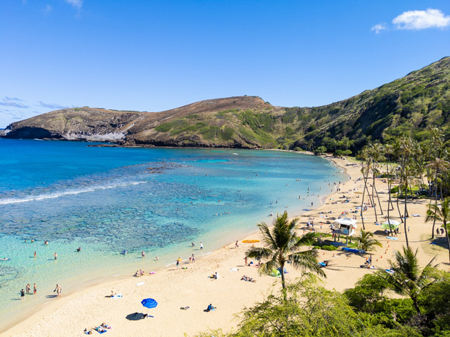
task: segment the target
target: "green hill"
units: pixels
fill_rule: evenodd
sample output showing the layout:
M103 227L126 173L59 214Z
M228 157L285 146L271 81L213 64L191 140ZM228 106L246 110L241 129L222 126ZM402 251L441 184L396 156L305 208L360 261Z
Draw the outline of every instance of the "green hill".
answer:
M178 108L157 113L113 110L86 107L58 110L9 125L3 133L4 138L33 138L83 140L105 140L123 145L154 146L174 146L307 149L323 145L330 151L350 149L356 151L368 141L378 139L385 143L406 133L421 141L428 136L427 126L438 126L444 129L446 137L450 139L450 58L446 57L432 64L392 82L342 101L323 106L310 108L292 107L276 107L256 96L242 96L202 101Z

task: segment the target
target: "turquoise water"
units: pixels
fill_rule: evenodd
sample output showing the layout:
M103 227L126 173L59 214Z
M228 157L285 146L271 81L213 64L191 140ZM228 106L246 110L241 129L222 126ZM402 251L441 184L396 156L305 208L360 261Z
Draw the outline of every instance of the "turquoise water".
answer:
M334 182L346 179L342 172L322 158L294 153L268 151L200 149L159 149L87 147L89 143L0 139L0 215L0 258L7 257L9 261L0 261L0 331L13 321L33 311L35 307L48 301L56 283L61 284L66 294L92 283L132 274L138 269L148 271L160 268L174 262L180 256L185 259L193 253L198 258L255 230L259 221L271 222L270 212L281 213L286 210L292 215L300 213L314 204L319 206L321 197L331 192ZM38 295L27 295L22 302L18 293L28 283L38 285ZM205 250L198 250L200 240L204 243ZM146 251L147 258L141 259L141 251ZM191 242L197 243L195 248L191 248ZM81 252L76 252L76 247L82 247ZM53 256L55 252L59 255L56 261ZM119 254L127 249L128 255Z

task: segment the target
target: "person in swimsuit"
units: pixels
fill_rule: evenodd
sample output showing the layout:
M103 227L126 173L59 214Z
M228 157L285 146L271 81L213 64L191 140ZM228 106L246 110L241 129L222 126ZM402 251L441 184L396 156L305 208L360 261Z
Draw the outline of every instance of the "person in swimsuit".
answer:
M37 286L35 282L34 284L34 294L38 293L37 292Z
M21 295L21 300L23 300L25 296L25 292L24 289L21 289L20 293Z

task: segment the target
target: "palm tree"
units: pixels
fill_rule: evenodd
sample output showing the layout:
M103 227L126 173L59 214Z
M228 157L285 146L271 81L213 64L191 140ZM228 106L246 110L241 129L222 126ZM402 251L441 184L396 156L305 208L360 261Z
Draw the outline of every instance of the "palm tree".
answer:
M250 258L254 258L259 260L264 259L268 260L259 269L260 273L270 274L275 268L279 268L281 273L281 278L284 295L286 300L286 288L284 270L285 265L289 260L294 267L312 271L321 276L326 277L317 260L318 253L316 249L298 251L303 247L312 245L316 236L315 233L308 233L301 237L297 236L295 232L298 219L295 219L290 222L288 220L288 213L284 212L280 217L278 214L271 231L268 225L263 222L258 225L262 235L265 247L252 247L246 252L246 256Z
M398 294L409 296L412 300L415 308L418 314L422 314L421 313L418 303L418 298L422 290L426 288L437 281L441 279L441 274L436 265L432 266L435 257L427 264L425 268L421 270L418 262L417 255L418 249L414 252L408 247L403 247L403 254L397 250L395 253L395 262L389 261L391 269L394 273L388 273L384 270L380 270L377 275L386 281L391 289Z
M434 160L429 163L426 167L431 169L435 172L434 179L435 200L435 206L437 206L437 196L438 178L438 174L442 171L449 168L450 164L446 161L440 158L434 158ZM433 217L432 238L434 240L435 223L437 219Z
M415 145L409 136L404 138L400 139L396 145L399 156L400 172L400 180L399 191L401 190L400 187L404 188L405 203L403 225L404 223L404 230L407 247L409 247L409 242L408 238L406 220L408 215L407 204L408 188L412 188L411 187L416 178L415 174L416 174L413 157Z
M358 247L362 250L367 251L368 251L372 250L374 246L377 246L382 247L382 245L378 240L374 239L373 238L373 233L368 231L361 230L360 235L355 239L359 241Z
M446 237L449 250L449 262L450 260L450 239L448 235L448 231L447 224L450 223L450 197L446 197L442 202L440 207L436 204L429 204L426 216L426 222L433 220L433 222L438 221L443 223L443 227L445 230Z
M390 211L395 209L394 208L391 197L391 187L393 180L391 174L391 170L390 166L391 162L391 157L394 153L394 149L392 145L387 144L384 148L386 154L388 158L387 169L386 173L387 173L388 190L389 200L388 198L387 215L387 219L389 222L390 218ZM390 233L392 237L392 228L390 228ZM392 205L392 210L391 208Z
M367 184L369 173L372 166L372 157L371 157L369 152L369 148L366 146L360 151L358 155L359 159L361 159L361 172L363 175L363 180L364 184L362 197L361 200L361 208L360 212L363 230L365 228L363 213L364 207L365 194L366 190L369 198L369 202L370 202L372 206L374 204L372 200L370 198L370 193Z
M376 177L379 173L379 168L378 170L379 164L380 162L385 159L384 154L383 156L384 148L380 143L374 143L369 146L371 147L370 148L369 152L372 159L373 164L372 167L372 197L374 205L375 217L377 222L377 214L375 200L375 193L378 200L378 204L380 208L380 212L383 216L383 212L381 204L378 193L376 189Z

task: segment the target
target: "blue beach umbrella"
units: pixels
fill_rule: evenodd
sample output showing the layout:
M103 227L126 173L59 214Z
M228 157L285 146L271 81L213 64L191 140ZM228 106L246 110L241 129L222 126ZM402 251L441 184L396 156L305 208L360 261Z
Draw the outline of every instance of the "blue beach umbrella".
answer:
M149 298L141 300L141 304L145 307L151 309L151 308L155 308L158 304L156 301L156 300ZM149 316L152 317L154 316Z

